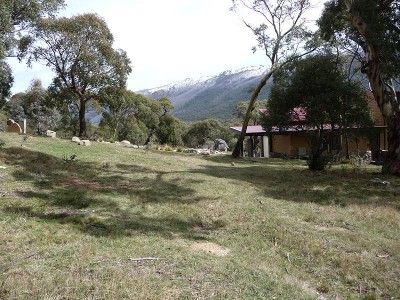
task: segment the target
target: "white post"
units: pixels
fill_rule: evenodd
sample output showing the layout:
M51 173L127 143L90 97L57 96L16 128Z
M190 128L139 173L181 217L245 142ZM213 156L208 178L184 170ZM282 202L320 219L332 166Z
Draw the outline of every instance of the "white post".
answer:
M269 146L269 137L267 136L263 136L263 142L264 156L265 158L269 158L270 157Z
M25 117L23 120L23 134L27 135L26 134L26 125L27 123Z

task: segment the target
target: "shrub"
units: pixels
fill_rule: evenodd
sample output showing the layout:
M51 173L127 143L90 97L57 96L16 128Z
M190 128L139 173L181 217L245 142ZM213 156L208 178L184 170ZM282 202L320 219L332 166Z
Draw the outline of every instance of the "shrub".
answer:
M173 148L171 146L167 145L164 146L164 151L169 151L169 152L173 150Z
M1 139L0 140L0 149L2 149L5 145L5 141Z

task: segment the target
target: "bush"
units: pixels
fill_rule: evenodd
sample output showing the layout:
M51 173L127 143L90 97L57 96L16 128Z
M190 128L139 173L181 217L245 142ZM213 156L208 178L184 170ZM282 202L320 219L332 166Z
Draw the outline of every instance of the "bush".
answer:
M0 149L2 149L5 145L5 141L1 139L0 140Z
M168 151L169 152L173 150L173 148L171 146L167 145L164 146L164 151Z

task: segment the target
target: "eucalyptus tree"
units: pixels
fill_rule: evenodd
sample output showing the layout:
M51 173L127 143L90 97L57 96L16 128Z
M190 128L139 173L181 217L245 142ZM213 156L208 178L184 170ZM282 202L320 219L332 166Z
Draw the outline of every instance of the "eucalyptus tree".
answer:
M367 77L372 91L380 109L386 120L388 128L388 152L381 171L400 176L400 107L393 82L400 77L400 0L331 0L325 4L325 8L318 23L325 39L342 45L344 50L352 52L360 61L362 65L361 70Z
M46 17L54 16L60 8L64 6L64 0L1 0L0 3L0 101L4 101L5 98L9 96L11 87L13 82L13 78L11 75L11 69L6 60L7 57L18 56L18 48L25 49L31 43L32 39L31 31L40 19Z
M233 157L239 157L241 152L240 150L245 137L248 124L257 99L259 94L268 81L276 71L289 62L305 55L313 50L309 48L313 36L311 32L307 27L307 21L305 17L307 13L312 7L310 0L274 0L270 1L264 0L233 0L233 10L240 14L242 9L255 15L253 20L259 20L258 24L254 25L244 19L244 24L253 32L257 40L257 46L253 48L253 52L258 48L265 52L267 58L269 63L269 68L253 92L243 122L242 131L233 152Z
M78 113L79 129L79 136L86 136L86 122L85 117L87 102L97 100L104 90L113 87L125 88L127 77L131 71L130 62L125 51L113 49L113 36L104 20L95 14L82 14L70 18L48 19L42 20L38 25L35 37L37 42L27 54L29 63L34 60L44 62L55 74L51 88L54 93L67 94L66 101L70 101L69 105Z

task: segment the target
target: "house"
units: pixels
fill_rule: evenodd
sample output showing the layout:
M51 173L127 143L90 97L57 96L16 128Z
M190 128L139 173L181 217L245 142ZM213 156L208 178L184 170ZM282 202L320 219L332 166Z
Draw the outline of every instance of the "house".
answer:
M305 135L305 131L316 130L312 128L304 128L304 123L306 115L305 111L297 107L292 113L290 126L284 129L275 127L268 133L259 125L251 126L247 126L246 137L242 151L242 155L256 157L277 157L281 156L296 157L305 157L310 151L310 147ZM380 160L382 150L387 150L387 127L376 101L371 93L367 93L367 99L374 121L374 126L370 130L368 137L361 137L357 139L350 139L346 140L343 136L336 136L325 143L326 151L346 153L346 149L345 145L348 144L348 149L349 153L358 151L361 152L371 151L373 160ZM231 130L238 134L240 134L243 127L230 127ZM330 130L330 126L324 125L327 131ZM259 113L266 113L265 109ZM350 130L359 130L357 127Z

